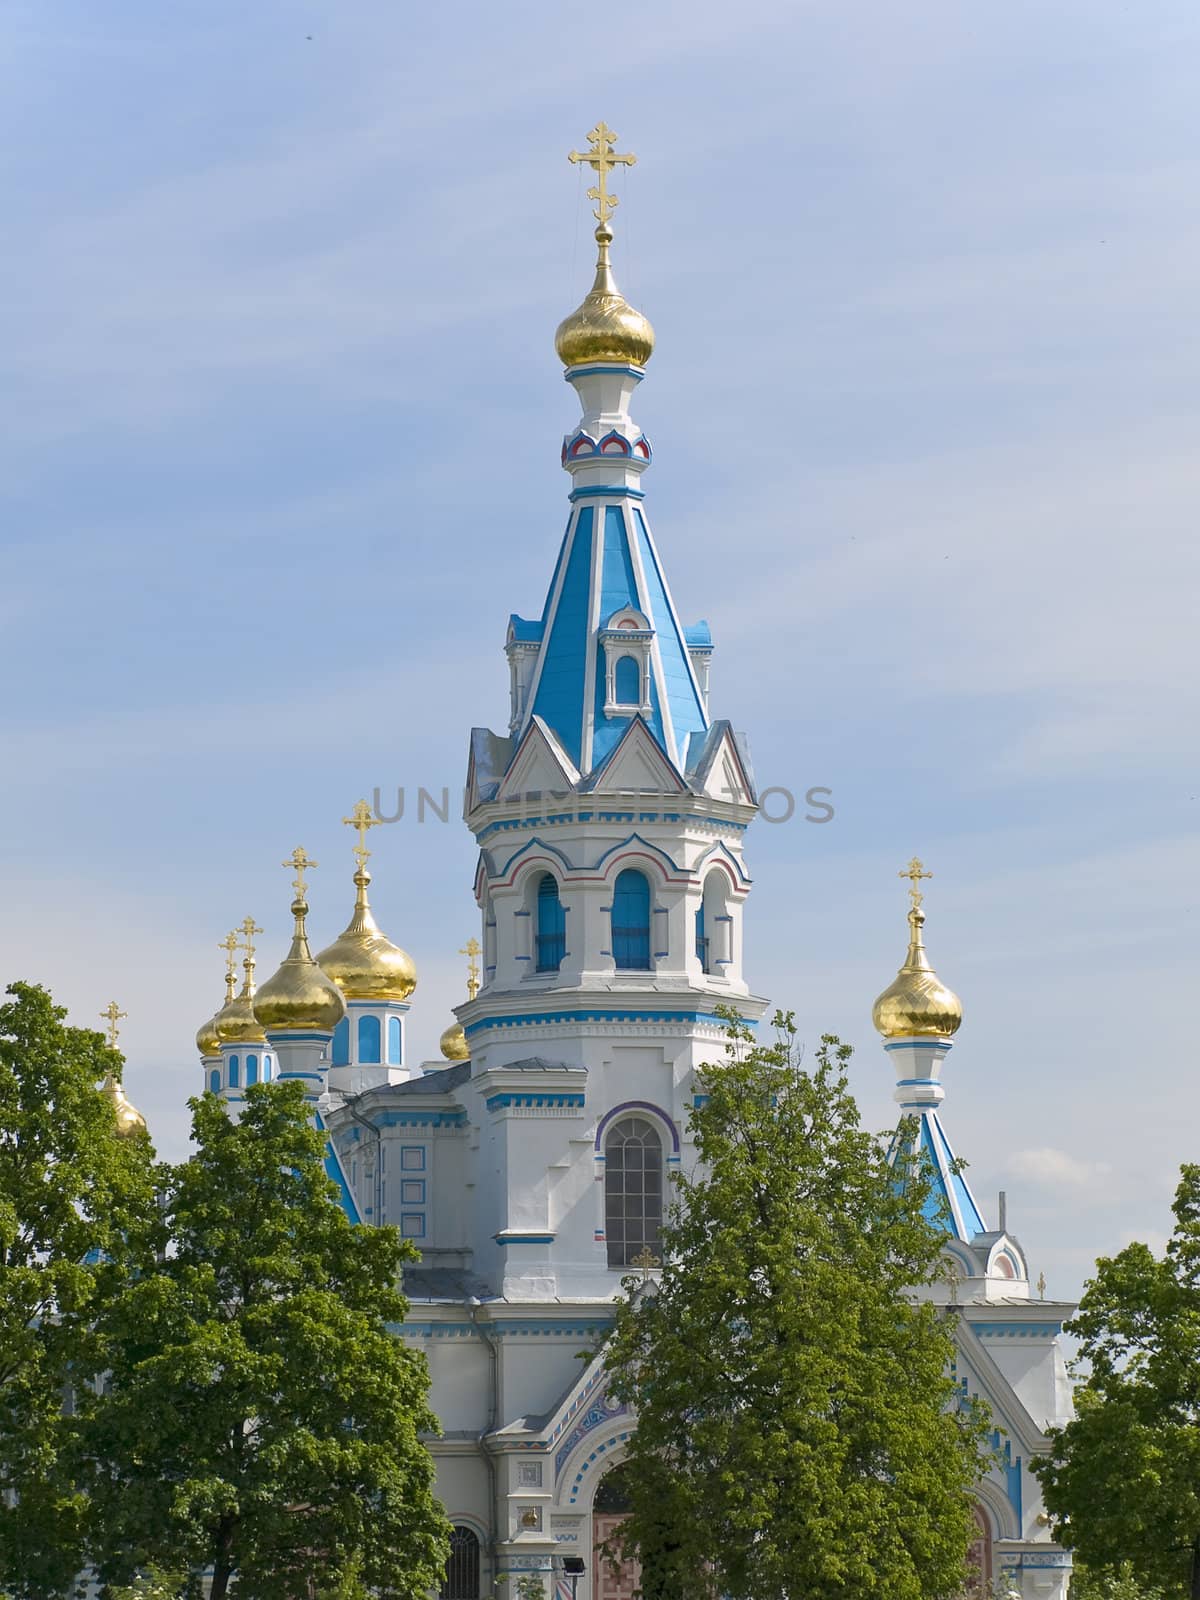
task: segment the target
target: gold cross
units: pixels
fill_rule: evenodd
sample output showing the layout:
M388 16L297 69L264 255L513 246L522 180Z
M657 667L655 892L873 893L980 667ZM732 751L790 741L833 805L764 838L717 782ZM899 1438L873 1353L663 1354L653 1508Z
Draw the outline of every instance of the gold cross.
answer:
M281 864L285 867L291 867L295 869L297 875L293 882L298 898L304 899L306 890L305 871L317 868L319 864L308 856L304 848L297 846L291 856Z
M1047 1285L1044 1272L1040 1272L1036 1286L1038 1290L1040 1299L1044 1301Z
M651 1252L647 1244L638 1256L632 1258L631 1265L638 1267L642 1270L643 1284L648 1280L650 1271L655 1268L661 1266L661 1260Z
M342 819L343 824L354 828L358 836L358 842L354 850L356 861L360 870L364 868L371 852L366 848L366 841L369 830L375 826L381 825L382 819L375 815L365 800L360 799L354 807L351 815Z
M472 936L462 948L459 953L468 957L468 978L467 982L468 998L472 1000L477 997L480 987L480 970L477 959L481 952L481 947L478 940Z
M919 886L921 880L931 879L933 874L925 870L920 859L914 855L907 867L897 874L902 878L908 878L910 882L909 896L914 907L920 906L924 898Z
M252 966L255 952L254 937L264 930L254 922L253 916L247 916L239 927L243 937L240 947L245 951Z
M98 1014L108 1022L108 1046L116 1050L119 1031L119 1020L126 1018L128 1014L120 1010L116 1001L112 999L106 1008Z
M609 194L607 187L607 175L616 166L631 166L636 163L636 155L615 153L612 148L618 136L603 122L599 122L587 136L591 148L588 153L570 152L568 158L572 164L587 163L598 175L598 184L587 191L587 197L598 203L594 214L603 229L607 227L609 216L618 203L618 198Z
M218 947L226 952L226 974L227 1002L233 998L236 986L235 970L236 966L236 960L235 953L239 947L237 929L229 932L224 940L219 942Z

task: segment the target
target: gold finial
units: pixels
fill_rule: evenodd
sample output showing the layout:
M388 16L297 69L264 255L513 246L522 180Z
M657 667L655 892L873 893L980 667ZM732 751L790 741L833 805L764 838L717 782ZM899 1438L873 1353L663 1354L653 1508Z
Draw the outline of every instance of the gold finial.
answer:
M1036 1286L1041 1300L1045 1300L1045 1294L1047 1286L1046 1280L1044 1272L1040 1272Z
M587 197L597 203L594 214L600 226L599 231L608 231L609 217L618 204L618 198L609 194L607 186L607 174L617 166L633 166L636 162L636 155L617 153L612 149L618 136L602 121L586 136L591 149L586 154L573 150L567 157L572 164L587 163L598 175L597 184L587 191Z
M281 863L284 867L290 867L295 870L297 875L293 882L293 886L296 891L297 899L304 900L306 891L305 874L307 870L316 869L319 863L309 857L303 847L297 846L291 856Z
M109 1048L116 1050L119 1032L119 1020L126 1018L128 1014L120 1010L116 1001L112 999L106 1008L98 1014L108 1022L107 1032L108 1036L107 1041Z
M468 976L467 983L468 999L473 1000L477 997L480 987L480 970L477 957L481 954L481 947L478 941L473 935L462 948L459 953L468 957Z
M219 942L218 947L226 952L226 1003L233 999L236 991L236 957L235 953L240 947L236 929L227 934L225 940Z
M381 825L382 819L375 815L364 799L360 799L354 807L351 815L342 819L343 824L355 828L359 841L353 850L359 870L363 870L371 852L366 846L367 835L372 827ZM313 867L317 863L307 863Z
M630 1264L641 1269L643 1283L648 1282L650 1271L661 1266L661 1259L653 1254L647 1244L637 1257L632 1258Z
M898 873L898 877L910 879L909 895L913 907L919 907L923 902L924 897L919 888L921 880L932 879L933 874L925 870L923 864L919 858L914 855L906 867Z

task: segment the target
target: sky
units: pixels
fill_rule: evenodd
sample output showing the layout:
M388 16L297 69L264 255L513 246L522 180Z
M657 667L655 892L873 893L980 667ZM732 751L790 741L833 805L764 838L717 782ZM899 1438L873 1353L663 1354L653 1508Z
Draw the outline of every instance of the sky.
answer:
M299 841L317 858L310 923L318 947L349 919L352 837L339 823L359 796L407 794L404 818L372 834L375 912L418 964L409 1047L428 1058L463 991L462 943L476 928L473 842L457 815L471 725L507 726L506 617L540 608L566 514L558 447L577 414L553 351L553 330L591 283L587 183L564 157L603 118L639 160L619 184L614 261L623 291L654 321L658 343L636 410L656 448L646 501L680 613L713 629L712 709L749 735L760 785L797 795L795 816L751 828L745 969L755 991L794 1011L808 1048L832 1031L856 1046L851 1079L870 1127L893 1121L892 1074L869 1014L905 953L903 865L915 851L928 863L926 942L966 1016L945 1072L944 1122L989 1218L1004 1188L1010 1224L1054 1299L1077 1295L1097 1255L1166 1235L1179 1163L1196 1158L1198 548L1199 14L1191 0L1011 0L1011 4L670 0L604 15L541 2L420 8L376 0L7 0L0 17L0 183L7 227L0 307L0 971L47 985L83 1026L114 996L125 1011L126 1085L166 1157L186 1151L189 1097L202 1087L192 1035L222 1000L221 937L250 912L262 926L260 977L286 953L290 877L278 865ZM415 817L417 786L451 795L449 821ZM804 823L804 791L831 789L832 821Z

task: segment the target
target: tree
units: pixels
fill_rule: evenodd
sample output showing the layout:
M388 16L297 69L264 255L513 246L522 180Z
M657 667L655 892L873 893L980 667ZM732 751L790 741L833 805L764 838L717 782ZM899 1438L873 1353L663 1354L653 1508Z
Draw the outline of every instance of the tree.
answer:
M1077 1417L1053 1435L1048 1457L1036 1463L1056 1532L1097 1575L1119 1573L1126 1565L1143 1585L1160 1587L1166 1596L1200 1597L1200 1165L1184 1165L1174 1201L1175 1228L1162 1260L1144 1244L1133 1243L1113 1257L1100 1259L1074 1319L1065 1326L1080 1340L1079 1363L1088 1375L1076 1394Z
M1071 1579L1069 1600L1166 1600L1163 1591L1157 1587L1145 1587L1134 1576L1131 1567L1127 1564L1118 1571L1107 1573L1093 1573L1077 1561Z
M119 1076L123 1061L96 1031L66 1026L66 1014L41 987L15 982L0 1010L0 1590L33 1600L69 1591L81 1566L83 1501L69 1463L74 1426L69 1397L99 1379L104 1353L95 1333L96 1318L154 1253L152 1151L146 1137L118 1138L112 1104L96 1087L110 1070Z
M189 1592L198 1596L204 1568L211 1569L210 1600L223 1600L232 1583L246 1600L297 1600L326 1593L417 1600L439 1584L448 1550L448 1526L432 1494L433 1464L420 1435L434 1432L425 1359L396 1336L408 1307L398 1288L400 1265L415 1253L394 1228L352 1226L323 1167L324 1135L312 1125L298 1082L250 1086L240 1122L211 1094L191 1102L196 1155L165 1174L163 1206L170 1246L167 1256L112 1307L103 1329L110 1372L107 1393L94 1399L81 1436L92 1466L87 1482L92 1557L102 1580L126 1584L151 1564L190 1571Z
M726 1061L705 1071L691 1124L698 1169L677 1179L676 1200L664 1232L660 1283L630 1286L604 1357L617 1395L635 1404L638 1417L626 1469L632 1511L618 1540L623 1554L641 1559L646 1597L697 1595L768 1600L924 1600L963 1592L971 1529L970 1491L983 1472L983 1411L955 1405L951 1315L912 1295L938 1273L942 1236L921 1215L930 1190L921 1172L899 1185L882 1142L862 1131L844 1072L851 1050L826 1036L810 1073L799 1069L792 1016L776 1015L777 1044L756 1047L749 1029L729 1016Z

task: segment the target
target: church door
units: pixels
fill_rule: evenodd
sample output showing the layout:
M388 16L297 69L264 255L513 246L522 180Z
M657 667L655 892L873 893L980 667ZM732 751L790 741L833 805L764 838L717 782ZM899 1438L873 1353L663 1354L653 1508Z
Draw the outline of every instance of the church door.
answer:
M628 1497L622 1478L622 1468L618 1466L605 1473L598 1486L593 1506L592 1525L593 1558L592 1577L592 1600L632 1600L640 1583L640 1564L634 1560L627 1560L616 1566L602 1553L604 1545L619 1529L629 1509Z

